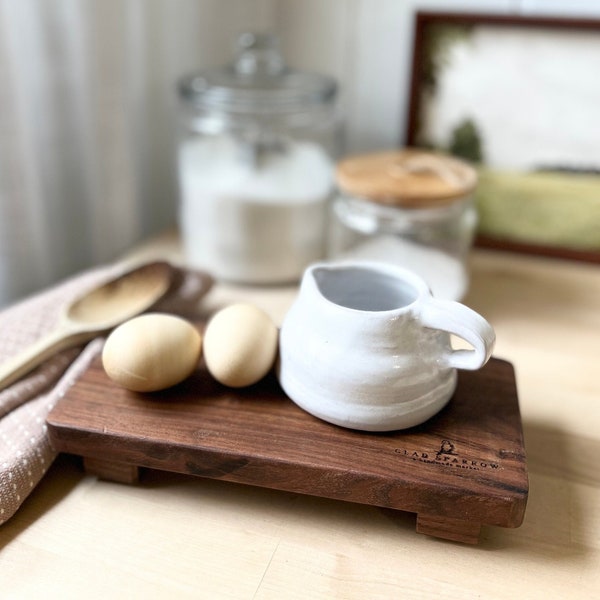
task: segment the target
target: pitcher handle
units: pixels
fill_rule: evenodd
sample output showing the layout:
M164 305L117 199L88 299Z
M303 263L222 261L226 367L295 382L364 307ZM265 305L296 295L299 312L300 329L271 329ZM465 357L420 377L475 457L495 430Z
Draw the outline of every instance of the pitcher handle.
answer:
M473 346L472 350L461 349L451 350L440 358L447 367L468 370L476 370L484 366L491 356L495 343L495 334L493 329L486 319L470 308L457 302L435 298L431 298L421 306L420 321L425 327L445 331L461 338Z

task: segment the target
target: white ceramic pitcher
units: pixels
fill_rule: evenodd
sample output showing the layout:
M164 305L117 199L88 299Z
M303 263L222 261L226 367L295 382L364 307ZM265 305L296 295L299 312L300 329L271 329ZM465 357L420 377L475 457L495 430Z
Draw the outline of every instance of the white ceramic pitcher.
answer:
M305 271L297 298L283 321L280 333L280 356L278 376L283 389L296 404L316 417L344 427L369 431L387 431L408 428L424 422L444 407L454 393L457 378L456 369L476 370L483 366L491 355L495 340L494 330L482 316L460 303L433 298L423 279L408 270L376 262L317 263ZM450 333L460 337L471 345L473 349L452 349Z

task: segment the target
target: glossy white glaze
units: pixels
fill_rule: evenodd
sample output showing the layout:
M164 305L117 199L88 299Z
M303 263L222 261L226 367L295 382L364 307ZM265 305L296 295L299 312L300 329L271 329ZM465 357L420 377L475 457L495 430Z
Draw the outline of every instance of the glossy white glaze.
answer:
M477 369L487 363L496 341L494 331L483 317L462 304L433 298L426 284L415 274L402 268L375 262L316 263L305 271L298 296L284 320L280 332L280 357L277 375L286 394L303 409L319 418L344 427L372 431L386 431L407 428L423 422L438 412L448 402L456 386L456 368ZM450 334L458 335L473 346L473 350L456 350L451 347Z

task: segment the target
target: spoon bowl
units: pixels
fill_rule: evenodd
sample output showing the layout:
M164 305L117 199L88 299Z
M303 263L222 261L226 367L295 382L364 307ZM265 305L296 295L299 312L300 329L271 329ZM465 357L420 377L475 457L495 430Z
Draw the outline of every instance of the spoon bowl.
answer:
M173 269L168 263L158 261L138 266L95 288L76 299L67 306L56 329L13 358L0 366L0 391L26 374L59 351L81 344L154 306L168 292L173 280Z

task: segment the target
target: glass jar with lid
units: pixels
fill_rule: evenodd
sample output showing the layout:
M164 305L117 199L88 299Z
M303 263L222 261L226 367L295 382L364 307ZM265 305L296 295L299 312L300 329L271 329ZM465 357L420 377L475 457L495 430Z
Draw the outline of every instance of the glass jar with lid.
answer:
M180 194L180 229L186 262L204 268L220 279L244 283L280 283L297 280L307 265L326 256L326 226L334 182L335 158L338 152L339 116L336 105L337 87L335 80L325 75L294 70L286 66L278 49L277 40L273 35L246 33L239 36L234 62L223 67L209 69L183 79L179 86L183 126L178 155Z
M423 277L437 297L455 300L461 299L468 288L467 254L472 244L477 220L472 195L477 183L477 172L468 164L451 156L413 148L349 157L338 163L336 173L338 193L333 205L333 225L331 234L330 257L347 258L391 262L409 268Z

